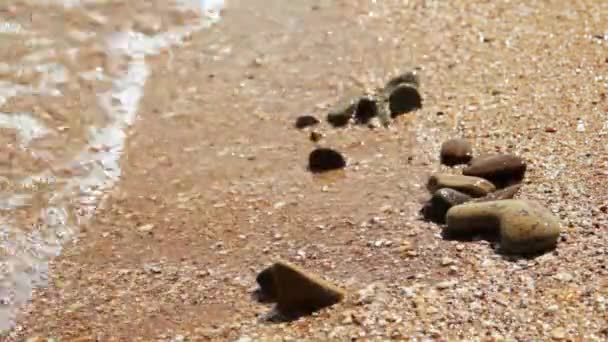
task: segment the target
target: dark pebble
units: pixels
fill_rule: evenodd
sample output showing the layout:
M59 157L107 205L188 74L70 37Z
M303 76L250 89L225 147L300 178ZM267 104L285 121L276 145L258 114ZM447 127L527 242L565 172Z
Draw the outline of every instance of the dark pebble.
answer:
M305 115L301 116L296 119L295 126L297 129L301 129L319 124L320 122L317 118L311 115Z
M392 118L396 116L416 110L422 108L422 99L416 87L408 84L402 84L394 88L390 94L389 99L389 106Z
M334 150L327 148L317 148L310 153L309 158L309 170L314 173L318 173L333 170L344 168L346 164L345 158L338 152Z
M448 166L452 166L469 163L472 158L473 153L471 144L467 140L459 138L451 139L444 142L441 147L440 156L441 163Z
M390 79L387 83L385 87L385 91L389 93L393 90L398 86L402 84L408 84L416 88L420 87L419 86L419 78L417 74L413 72L406 72Z
M264 302L271 302L276 301L277 297L276 285L275 285L271 267L268 267L262 271L257 275L256 280L260 288L257 294L258 300Z
M505 154L499 154L474 158L468 167L463 170L463 174L469 176L481 177L490 181L495 184L497 188L502 188L519 183L523 180L527 166L525 162L522 158L513 155Z
M517 193L518 193L522 186L522 184L515 184L499 190L497 190L485 196L473 199L472 202L481 202L501 200L509 199L513 199Z
M441 224L445 223L446 215L447 211L452 207L466 202L472 200L472 197L459 191L447 188L443 188L436 191L431 198L423 207L421 211L422 214L425 219L433 222Z
M374 117L378 116L378 106L375 98L368 96L363 96L358 102L354 115L357 123L362 124L366 124Z

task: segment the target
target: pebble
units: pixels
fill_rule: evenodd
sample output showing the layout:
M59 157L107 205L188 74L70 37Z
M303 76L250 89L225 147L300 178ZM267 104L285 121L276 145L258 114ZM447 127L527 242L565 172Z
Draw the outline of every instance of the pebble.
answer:
M280 261L263 270L256 278L256 281L260 287L260 291L265 297L269 301L277 303L277 308L280 312L287 313L310 313L317 310L337 303L343 300L346 295L345 291L321 279L317 276L302 269L291 263L284 261Z
M310 153L309 158L308 168L310 172L317 173L344 168L346 164L345 158L338 152L332 149L326 148L317 148Z
M522 158L508 154L500 154L496 155L493 155L474 158L468 167L463 170L463 175L479 177L486 179L490 181L500 188L519 183L523 180L527 166L525 162Z
M358 124L368 124L370 120L378 115L379 108L376 99L372 96L362 96L358 101L354 114L355 119Z
M302 115L297 118L295 124L295 128L300 129L301 129L319 124L320 122L317 118L311 115Z
M477 203L466 203L451 208L447 214L447 225L445 233L449 236L473 235L477 233L496 234L500 237L500 245L501 251L511 254L529 254L541 252L555 247L560 234L561 228L559 220L548 210L536 202L512 199Z
M398 86L402 84L406 84L417 88L420 86L420 82L418 74L414 72L409 71L398 75L390 79L385 86L384 89L385 94L389 94Z
M448 257L445 257L441 259L441 266L450 266L455 264L456 262L455 260Z
M566 331L563 327L559 327L554 329L553 330L551 333L551 337L555 340L562 340L566 339L567 336Z
M451 139L444 142L441 147L440 154L440 159L441 163L448 166L452 166L469 163L472 158L473 152L471 144L467 140L459 138Z
M472 197L456 190L448 188L443 188L436 191L428 202L423 207L421 211L424 218L429 221L442 224L445 223L445 217L447 212L451 207L470 201Z
M311 131L309 137L310 140L315 143L319 141L323 138L323 134L319 132L315 131Z
M427 183L427 189L432 193L433 193L442 188L448 188L456 190L474 197L482 197L496 190L495 186L487 180L482 178L470 176L443 174L435 174L430 177Z
M152 231L154 229L155 225L153 224L146 224L137 228L138 231L144 233L148 233Z
M358 104L359 100L359 96L353 96L350 93L337 103L329 112L327 116L327 122L336 127L342 127L347 125L354 114Z
M418 91L417 87L410 84L404 84L399 85L392 90L388 98L389 103L389 107L392 118L393 117L413 111L422 108L422 100L421 96Z
M485 196L478 198L473 199L472 202L481 202L501 200L507 199L511 199L518 193L522 186L522 184L515 184L502 189L500 189Z
M450 288L454 286L458 283L456 280L452 280L448 281L445 281L441 282L436 285L437 289L442 290Z

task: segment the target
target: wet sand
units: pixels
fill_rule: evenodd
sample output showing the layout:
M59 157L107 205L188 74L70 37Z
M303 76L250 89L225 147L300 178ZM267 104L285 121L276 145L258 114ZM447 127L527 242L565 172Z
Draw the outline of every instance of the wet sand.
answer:
M152 67L136 123L131 127L121 162L121 180L108 192L94 217L51 263L49 287L36 289L33 301L20 314L17 327L3 338L8 341L41 340L76 341L235 340L246 335L253 340L400 340L426 337L438 340L603 340L608 332L607 214L608 196L604 185L608 176L608 72L608 42L603 37L608 6L600 1L515 3L507 2L451 2L351 1L327 2L231 1L220 23L191 37L184 46L147 58ZM429 174L438 169L439 146L446 138L463 136L474 144L476 154L500 151L522 155L530 165L521 197L540 201L561 218L565 229L557 251L529 260L511 260L496 254L486 241L467 243L441 240L440 227L419 220L418 210L428 195L423 186ZM350 89L378 86L399 71L418 67L422 80L423 109L398 118L390 129L331 129L323 124L319 130L326 134L320 144L342 150L350 160L345 172L315 178L306 171L306 157L313 147L307 133L293 129L294 118L304 113L323 117L329 105ZM287 324L258 323L258 318L271 309L250 299L257 272L280 257L295 262L347 288L355 299L357 291L376 283L369 303L358 304L352 299L310 317ZM436 285L448 281L455 285L441 290Z

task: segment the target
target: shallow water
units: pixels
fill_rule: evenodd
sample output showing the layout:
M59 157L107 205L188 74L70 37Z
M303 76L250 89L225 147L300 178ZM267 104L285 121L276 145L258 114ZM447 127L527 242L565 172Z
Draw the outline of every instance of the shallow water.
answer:
M92 217L103 198L103 194L115 184L121 175L120 158L125 144L126 130L134 122L147 79L152 71L146 61L147 56L158 54L178 45L193 32L203 29L217 20L223 0L180 1L175 3L126 1L123 14L115 16L109 1L61 1L37 0L24 5L0 5L0 70L0 184L3 191L0 197L0 330L11 329L18 311L30 298L33 288L46 285L49 259L60 253L63 245L77 237L79 227ZM171 13L173 20L165 20L164 13Z

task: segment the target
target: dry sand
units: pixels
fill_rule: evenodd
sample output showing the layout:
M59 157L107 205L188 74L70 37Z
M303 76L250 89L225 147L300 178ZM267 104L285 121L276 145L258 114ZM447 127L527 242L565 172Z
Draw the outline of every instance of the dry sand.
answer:
M608 339L608 190L608 41L605 37L608 3L601 1L402 1L323 1L232 0L220 24L191 38L185 46L149 60L155 68L122 161L124 176L95 218L52 264L51 287L36 291L34 299L20 317L18 326L3 341L54 341L253 340L403 340L426 337L436 340L600 341ZM523 156L530 165L520 197L538 200L560 217L565 231L556 251L534 259L515 260L498 255L486 241L458 242L441 240L439 226L418 220L418 211L427 194L423 184L430 173L438 169L439 147L445 139L461 136L472 141L476 154L499 151ZM424 109L398 118L390 129L331 129L323 124L321 145L337 148L350 158L345 172L315 178L306 171L306 159L314 144L292 125L298 115L312 113L323 119L329 105L350 89L378 86L397 72L419 67ZM351 291L348 301L292 323L277 324L258 322L271 308L251 300L256 273L280 257L312 270Z

